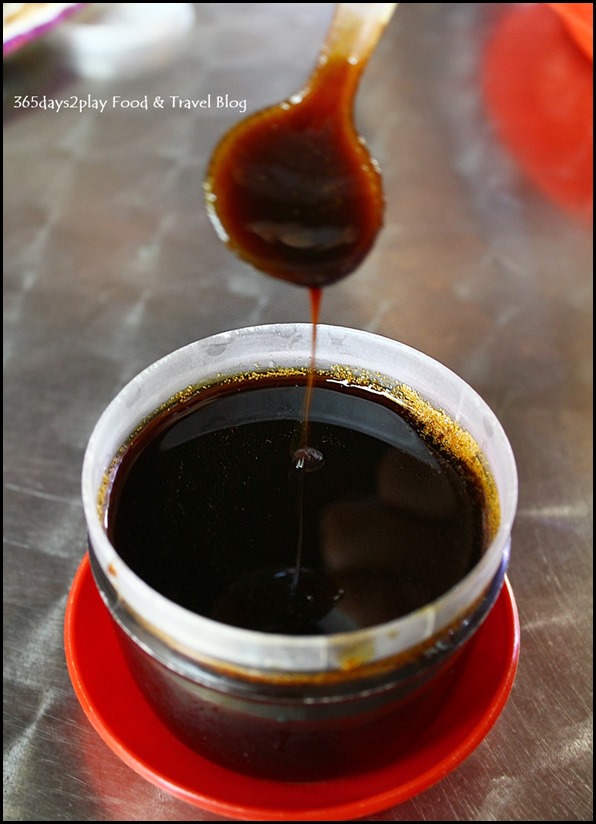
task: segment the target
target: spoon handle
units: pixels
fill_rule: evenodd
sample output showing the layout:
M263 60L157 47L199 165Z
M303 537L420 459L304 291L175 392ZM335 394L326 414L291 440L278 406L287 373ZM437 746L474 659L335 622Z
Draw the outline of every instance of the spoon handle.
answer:
M344 59L354 65L361 63L363 68L376 46L398 3L338 3L336 9L332 23L319 57L319 69L332 59Z

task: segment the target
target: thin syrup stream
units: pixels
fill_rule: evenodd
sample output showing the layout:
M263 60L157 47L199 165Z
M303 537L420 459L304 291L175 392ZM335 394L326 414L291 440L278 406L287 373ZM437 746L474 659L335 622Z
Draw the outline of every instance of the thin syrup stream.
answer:
M304 528L304 486L306 473L321 468L324 463L324 457L321 452L309 445L310 419L313 392L316 369L316 354L317 332L323 291L321 287L309 288L312 330L310 363L308 371L305 401L298 449L293 453L292 460L298 475L296 498L297 502L297 537L296 556L291 585L292 593L295 593L299 584L302 568Z
M296 550L293 566L265 568L249 574L229 587L213 609L212 616L225 623L238 624L238 615L243 615L246 610L252 616L256 603L267 603L270 611L263 627L256 627L278 632L304 632L306 627L310 631L320 632L324 621L327 632L340 631L345 625L342 619L339 624L333 609L343 594L321 571L305 567L303 560L303 551L306 516L305 507L306 475L324 467L324 458L321 452L311 444L311 413L316 374L316 355L317 331L322 294L322 287L310 287L312 331L310 363L308 367L304 404L298 439L298 448L290 453L289 482L290 492L295 501L296 533Z

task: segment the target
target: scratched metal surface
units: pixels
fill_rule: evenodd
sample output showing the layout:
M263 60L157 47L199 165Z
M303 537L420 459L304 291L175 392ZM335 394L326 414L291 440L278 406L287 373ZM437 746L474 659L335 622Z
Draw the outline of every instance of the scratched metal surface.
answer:
M66 669L61 636L68 589L86 546L78 479L86 441L100 412L127 380L156 358L201 336L254 323L309 319L306 294L258 274L236 260L215 238L201 202L201 180L215 140L239 117L235 110L63 111L16 111L15 93L98 98L222 94L246 100L249 111L286 96L305 79L330 18L332 4L238 4L231 13L225 4L198 4L196 30L169 63L132 79L87 80L63 68L45 44L10 60L5 73L4 672L4 820L225 820L168 796L124 766L91 728L77 702ZM497 11L488 4L404 4L395 16L365 76L358 102L358 123L384 171L387 197L386 227L362 270L324 295L322 321L370 330L401 340L440 359L470 382L496 410L511 440L519 466L521 490L510 574L522 621L522 660L511 697L495 728L462 766L423 795L365 820L590 820L592 815L591 365L591 233L587 225L543 198L498 143L487 120L479 93L477 65L487 29Z

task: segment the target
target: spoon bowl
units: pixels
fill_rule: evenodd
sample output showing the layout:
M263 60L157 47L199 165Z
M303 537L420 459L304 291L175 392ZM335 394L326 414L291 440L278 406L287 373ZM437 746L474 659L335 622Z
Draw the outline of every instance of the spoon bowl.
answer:
M219 236L236 254L266 274L310 288L319 288L337 281L354 271L369 252L383 223L384 202L381 175L353 121L353 104L362 72L397 4L347 4L339 4L315 68L302 91L239 122L224 136L212 156L205 183L207 210Z

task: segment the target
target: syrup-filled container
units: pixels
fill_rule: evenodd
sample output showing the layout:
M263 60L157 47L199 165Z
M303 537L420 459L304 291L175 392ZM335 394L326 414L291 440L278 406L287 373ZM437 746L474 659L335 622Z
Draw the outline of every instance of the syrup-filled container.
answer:
M132 379L107 408L90 438L83 469L83 497L93 575L112 616L131 671L151 705L174 733L203 756L240 772L288 781L316 780L372 769L395 758L427 728L461 675L457 662L494 605L504 583L517 498L516 466L510 445L496 416L472 388L440 363L403 344L361 330L319 325L315 383L310 411L309 443L320 452L322 465L295 483L291 433L299 430L305 382L311 363L311 325L281 324L228 331L177 350ZM282 468L273 468L270 446L279 440ZM201 485L193 487L194 477L202 473Z

